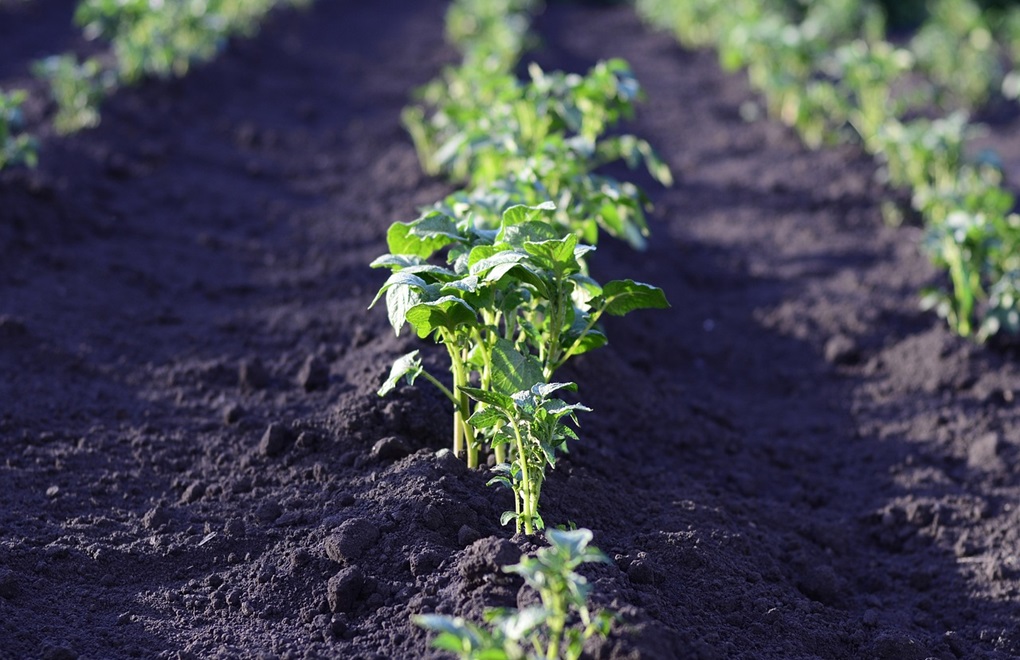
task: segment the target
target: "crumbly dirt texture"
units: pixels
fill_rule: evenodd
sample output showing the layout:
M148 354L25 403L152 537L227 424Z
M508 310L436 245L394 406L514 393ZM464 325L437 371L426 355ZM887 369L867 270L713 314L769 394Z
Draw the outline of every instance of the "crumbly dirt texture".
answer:
M365 310L384 276L366 265L385 250L384 230L452 190L422 174L398 116L411 91L457 57L442 39L444 3L436 0L321 1L305 11L277 11L257 38L232 44L218 60L177 81L151 82L119 93L104 106L101 127L62 140L44 128L48 107L27 70L31 59L67 48L89 50L70 28L71 0L0 3L0 85L32 88L28 119L43 132L41 167L0 173L0 658L438 658L409 616L432 611L478 619L485 608L531 602L520 581L497 570L538 546L497 523L512 499L446 452L451 414L428 384L375 396L393 358L417 346L439 374L444 352L389 329L383 309ZM649 97L627 129L649 139L676 171L677 186L663 190L637 174L655 202L650 248L642 254L606 239L591 264L598 279L629 277L663 286L674 307L609 321L610 346L574 361L564 373L595 412L582 419L581 439L550 475L542 506L547 522L589 527L614 563L587 569L598 603L622 614L610 639L587 649L596 658L1007 658L1020 656L1020 474L1018 470L1020 374L1014 357L955 338L918 304L918 288L938 281L919 249L921 230L883 226L874 164L853 147L810 152L776 122L741 119L755 99L741 75L721 73L711 52L689 52L644 27L629 8L554 4L535 23L544 44L531 55L545 67L583 71L601 57L629 59ZM1016 126L1007 119L993 129L1007 163L1020 159Z

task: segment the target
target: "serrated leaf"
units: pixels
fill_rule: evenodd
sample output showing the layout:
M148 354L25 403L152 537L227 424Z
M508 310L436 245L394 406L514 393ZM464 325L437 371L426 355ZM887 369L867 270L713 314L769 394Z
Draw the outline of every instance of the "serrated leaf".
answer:
M449 295L433 301L419 303L407 310L405 315L407 322L413 326L420 338L425 338L438 329L443 329L454 331L459 325L477 323L477 314L474 309L463 300L455 296Z
M509 396L500 392L467 386L461 386L459 389L472 399L509 413L513 411L514 407L513 399Z
M488 407L480 410L476 410L467 420L469 424L478 429L489 428L507 422L506 415L496 408L492 407Z
M506 243L515 246L520 246L527 242L538 242L559 239L560 235L554 226L546 222L531 221L522 224L505 227L497 237L496 241Z
M419 357L419 350L415 350L397 359L392 366L390 373L387 379L377 392L379 396L384 396L396 387L401 378L407 377L408 384L412 384L422 370L421 361Z
M384 267L402 270L406 268L423 264L425 262L419 257L414 255L396 254L386 254L379 257L370 263L370 268L380 268Z
M395 286L386 291L386 298L388 319L398 337L406 319L407 311L422 301L423 297L421 293L408 286Z
M376 294L369 306L370 310L386 292L394 287L410 287L421 290L425 289L429 286L427 282L415 274L399 271L391 274Z
M544 381L542 367L534 356L521 354L509 340L499 338L492 351L491 359L492 369L492 385L494 390L506 395L512 395L523 390L528 390L537 383Z
M531 220L537 215L545 211L552 211L556 209L555 203L548 201L536 206L519 205L515 205L508 208L503 212L501 222L502 227L506 227L523 223Z
M514 265L528 258L527 253L519 250L511 249L497 252L472 264L469 271L473 275L481 275L498 266L507 265Z
M387 242L390 253L401 255L410 255L426 258L430 257L434 252L451 243L461 240L453 220L444 214L437 211L433 211L410 223L395 223L387 230Z
M534 385L531 390L534 394L542 398L547 398L550 394L563 389L570 391L577 391L577 387L576 383L570 382L560 382L556 383L542 383Z
M603 286L603 295L606 301L605 312L615 316L621 316L638 309L665 309L670 307L662 289L653 286L627 279L612 281Z
M560 239L537 242L529 241L523 244L523 249L545 268L562 273L577 272L580 268L574 255L577 244L577 237L572 234Z
M502 476L491 477L486 483L487 486L491 486L497 484L502 485L512 490L513 489L513 485L509 478Z

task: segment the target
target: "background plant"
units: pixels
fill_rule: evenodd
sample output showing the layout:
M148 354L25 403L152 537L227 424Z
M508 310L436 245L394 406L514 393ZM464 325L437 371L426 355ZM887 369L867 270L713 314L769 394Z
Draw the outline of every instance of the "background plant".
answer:
M5 92L0 88L0 171L6 167L22 164L34 167L37 161L36 141L24 131L21 107L26 98L26 93L20 90Z

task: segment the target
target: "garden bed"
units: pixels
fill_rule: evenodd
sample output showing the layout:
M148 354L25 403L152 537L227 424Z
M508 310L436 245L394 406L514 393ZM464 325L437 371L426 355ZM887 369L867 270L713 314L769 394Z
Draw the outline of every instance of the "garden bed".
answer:
M424 175L398 117L412 90L457 57L442 41L444 2L322 3L276 13L261 34L179 81L147 83L111 98L99 129L44 141L38 170L0 173L0 632L9 657L428 657L428 634L409 623L411 614L434 612L477 618L485 607L515 605L521 582L493 570L537 546L498 524L511 496L442 451L450 438L448 403L429 387L404 388L382 400L375 395L394 358L421 343L394 335L382 310L365 311L383 276L366 265L385 250L385 229L451 190ZM641 25L631 9L556 4L535 20L544 44L533 55L543 67L583 71L601 57L625 57L649 95L629 129L649 140L671 165L678 183L666 191L644 180L656 206L647 253L604 239L590 264L600 278L630 277L662 286L674 307L610 321L612 344L564 368L595 412L582 420L581 439L549 475L542 510L548 523L587 526L614 563L588 570L597 602L623 615L609 640L589 649L598 657L693 658L1005 658L1020 655L1018 525L1018 372L1013 358L954 337L934 315L919 312L917 290L937 277L918 250L919 230L884 226L872 161L852 147L808 152L789 130L769 121L746 123L739 109L754 98L741 77L720 73L713 53L685 51ZM35 57L38 43L0 43L3 62ZM0 8L0 22L46 17L31 4ZM47 18L56 51L69 41L65 25ZM999 141L1005 163L1017 162L1016 142ZM426 348L425 359L441 366L441 349ZM4 68L4 85L28 74ZM1016 123L1006 119L994 130L1007 137Z

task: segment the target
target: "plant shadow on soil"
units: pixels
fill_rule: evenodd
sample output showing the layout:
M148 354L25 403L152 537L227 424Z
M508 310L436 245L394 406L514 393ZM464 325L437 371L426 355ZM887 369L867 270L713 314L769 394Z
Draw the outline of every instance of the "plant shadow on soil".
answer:
M364 311L382 277L365 264L384 250L385 227L449 192L449 185L423 177L397 117L411 90L456 57L442 42L442 2L320 3L307 12L278 12L262 34L180 81L147 84L111 99L101 128L64 140L46 140L40 171L0 174L0 444L4 455L0 556L0 634L13 657L232 657L270 653L283 657L422 657L429 637L409 624L409 614L433 611L479 618L484 607L528 602L519 580L497 570L536 546L497 525L510 497L444 454L450 417L441 395L423 385L380 400L373 394L395 356L422 345L405 334L395 338L381 310ZM599 56L625 56L650 94L632 129L667 156L680 183L665 192L640 179L656 203L650 248L640 255L609 239L601 243L592 270L602 281L625 276L663 286L674 308L608 321L612 344L563 370L595 412L582 419L581 441L550 476L543 505L549 523L589 526L615 563L588 569L599 603L621 610L625 626L590 652L594 657L703 658L1005 657L1019 652L1014 614L1019 576L1007 549L1019 528L1006 504L1017 491L1012 391L1020 386L1014 366L953 339L915 307L915 290L933 276L904 233L881 227L871 166L851 149L811 153L773 123L744 124L734 109L753 98L738 79L721 75L711 54L683 52L666 36L647 33L628 9L555 5L536 23L547 45L535 55L545 67L584 70ZM425 348L427 362L442 372L441 350Z

